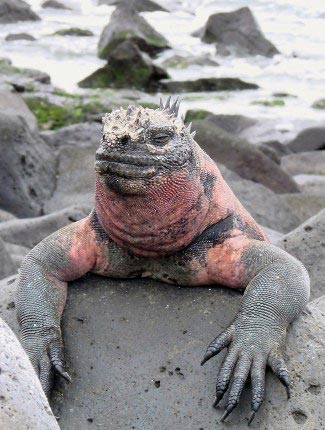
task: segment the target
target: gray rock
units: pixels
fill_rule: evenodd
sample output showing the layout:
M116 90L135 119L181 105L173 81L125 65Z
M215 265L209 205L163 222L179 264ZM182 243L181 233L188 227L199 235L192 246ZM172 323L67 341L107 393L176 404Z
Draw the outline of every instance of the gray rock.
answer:
M220 65L216 61L212 60L208 54L204 54L197 56L190 56L174 55L168 58L161 63L165 67L181 69L186 68L193 65L202 66L211 66L215 67Z
M14 34L8 34L5 38L6 41L15 41L20 40L35 41L36 39L32 35L25 33L18 33Z
M6 247L8 251L15 266L16 270L11 273L15 273L19 270L23 260L30 250L31 249L24 246L14 244L6 243Z
M302 221L292 208L288 205L283 197L262 185L252 181L242 178L222 165L217 164L224 178L236 196L257 222L263 226L281 233L286 233L297 227ZM273 238L276 235L272 234Z
M36 21L41 19L34 13L26 2L21 0L0 0L0 23L14 23L20 21Z
M230 169L234 171L244 178L258 182L278 193L299 192L298 187L292 178L275 163L267 157L257 148L246 141L228 133L206 120L197 120L193 122L193 129L197 131L196 140L201 146L215 161L223 164Z
M253 55L261 55L271 57L279 53L278 49L268 40L265 37L261 31L252 13L248 7L244 7L232 12L224 13L217 13L210 16L204 27L199 33L204 42L217 44L217 53L226 54L235 53L242 56Z
M319 211L325 207L325 195L318 194L302 193L296 193L292 194L290 193L288 194L283 194L282 197L291 208L294 213L303 221L304 221L318 213Z
M16 273L16 266L4 241L3 241L0 236L0 279L6 278L7 277Z
M79 87L90 88L105 88L109 87L116 88L135 88L148 91L156 91L159 87L159 81L170 77L167 72L154 64L148 55L140 51L140 50L133 40L126 40L118 45L108 56L108 64L102 68L99 69L78 83Z
M94 191L95 175L94 168L95 154L98 144L92 146L75 146L71 145L62 147L59 152L59 160L57 185L54 193L52 197L45 205L44 209L46 213L50 213L59 209L65 208L73 203L91 208L94 202Z
M45 200L49 198L54 190L56 178L56 159L51 149L42 141L37 136L32 134L24 119L18 116L10 115L3 113L0 117L0 150L2 155L0 161L0 207L20 217L40 215Z
M16 219L16 217L12 214L10 212L0 209L0 223L6 221L14 219Z
M162 51L169 48L167 40L152 27L148 23L143 17L139 15L130 7L123 5L114 11L108 24L104 29L101 35L98 46L98 56L103 59L108 59L112 51L121 43L128 39L135 43L141 51L143 51L153 56Z
M34 115L28 107L23 99L18 95L14 93L6 91L0 91L0 108L1 114L17 115L23 118L32 132L37 130L37 121Z
M167 9L163 8L162 6L150 0L132 0L132 6L136 12L148 12L159 11L163 11L167 12ZM98 5L104 5L113 6L128 2L128 0L98 0Z
M45 131L40 134L47 144L54 148L58 148L68 144L77 145L82 143L84 145L90 146L93 148L100 144L102 125L96 122L85 122L87 123L74 124L64 127L54 131Z
M277 244L277 245L296 257L304 264L308 271L311 279L311 298L319 297L325 293L325 282L324 278L325 268L325 208L317 214L303 223L303 224L282 238Z
M43 8L61 9L67 10L71 10L72 9L68 7L62 3L56 0L48 0L41 4Z
M176 94L186 92L196 92L219 91L229 91L238 90L257 89L258 85L251 83L249 83L237 78L202 78L194 80L180 81L167 81L161 83L161 91L165 91Z
M0 363L1 373L0 396L1 401L0 416L0 427L5 430L59 430L59 427L52 412L38 379L26 354L15 335L4 321L0 318Z
M82 29L77 27L70 27L72 28L61 29L52 34L55 35L64 36L68 36L87 37L94 36L94 33L91 31L86 29Z
M262 227L263 229L269 239L271 243L272 244L276 244L276 242L280 240L284 235L284 234L278 231L276 231L267 227L263 226Z
M88 215L90 211L90 207L85 207L74 205L52 213L48 215L32 218L11 220L0 224L0 237L6 242L17 245L23 245L24 247L31 248L33 247L46 237L64 226L81 219Z
M264 154L270 158L275 162L278 164L281 164L282 157L283 157L292 153L292 152L288 147L287 145L281 143L281 142L274 140L275 141L262 142L262 143L258 145L258 147Z
M26 69L15 67L13 66L4 59L0 59L0 90L10 92L14 88L18 92L29 91L37 89L43 85L50 84L50 76L43 72L37 70L31 69Z
M310 127L300 132L287 146L294 152L304 152L318 150L325 150L325 127Z
M285 170L292 175L304 174L325 175L325 150L321 151L303 152L287 155L281 158L281 167Z
M293 177L297 184L298 184L301 191L306 194L313 195L324 196L325 198L325 176L323 175L304 174L300 174Z
M214 397L216 376L223 354L202 368L198 365L208 343L230 323L238 309L240 293L223 288L180 288L146 280L122 281L90 276L73 283L69 290L68 304L64 316L63 329L73 382L69 386L61 383L52 400L53 409L60 418L61 430L75 430L93 425L104 428L138 428L150 430L154 427L165 428L214 430L224 410L214 410L211 406ZM286 347L288 358L288 366L293 382L292 399L287 401L283 387L269 371L266 380L266 400L251 427L258 430L283 429L297 430L299 422L304 422L304 430L322 429L323 412L320 406L324 400L324 356L323 352L324 326L324 300L309 305L306 313L297 319L290 329ZM227 423L218 423L217 429L246 430L250 408L251 392L247 386L243 393L239 407L233 412Z

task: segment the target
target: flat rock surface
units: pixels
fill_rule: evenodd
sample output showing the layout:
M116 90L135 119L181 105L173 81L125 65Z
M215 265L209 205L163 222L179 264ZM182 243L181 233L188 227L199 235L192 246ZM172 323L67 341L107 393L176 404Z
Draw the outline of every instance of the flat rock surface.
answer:
M325 175L325 150L317 150L319 151L304 152L296 153L287 155L281 158L281 167L287 171L290 175L308 174Z
M67 304L63 321L63 330L72 384L59 381L51 401L54 414L59 417L61 430L113 429L162 430L168 429L187 430L239 430L246 430L250 406L250 386L245 388L240 405L225 424L219 424L225 400L216 411L211 406L214 396L216 377L224 352L201 368L199 364L208 343L231 322L238 309L241 296L239 292L220 287L203 287L183 288L146 280L114 280L92 275L88 275L70 285ZM323 428L324 416L321 406L324 401L324 330L325 296L310 304L289 330L286 351L293 384L291 401L287 401L283 387L269 371L267 375L265 402L251 428L262 430L317 430ZM12 277L1 282L0 315L18 332L13 301L15 288Z

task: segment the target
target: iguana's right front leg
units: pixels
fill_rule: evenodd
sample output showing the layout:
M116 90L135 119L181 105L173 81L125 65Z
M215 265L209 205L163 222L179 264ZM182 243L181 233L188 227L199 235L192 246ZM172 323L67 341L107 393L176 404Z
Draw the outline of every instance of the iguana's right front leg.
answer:
M48 395L51 388L54 369L66 379L71 380L64 368L64 360L60 321L65 306L67 291L67 282L78 278L92 269L96 263L97 253L97 247L94 233L90 225L90 216L82 220L65 227L40 242L25 258L21 267L18 285L18 291L16 303L18 320L22 331L23 345L40 379L44 391Z

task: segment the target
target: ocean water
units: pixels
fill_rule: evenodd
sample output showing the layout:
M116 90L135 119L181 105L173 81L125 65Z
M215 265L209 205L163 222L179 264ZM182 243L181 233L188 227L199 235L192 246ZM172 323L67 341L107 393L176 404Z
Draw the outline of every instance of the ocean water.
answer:
M278 121L279 126L289 131L296 123L305 124L325 122L325 111L312 108L312 103L319 98L325 98L325 0L252 0L248 1L238 0L161 0L160 4L172 7L172 13L159 12L143 13L144 17L169 40L173 49L162 53L157 60L158 64L167 58L175 54L184 56L208 53L219 63L220 67L202 66L191 66L185 69L167 69L173 79L182 80L203 77L237 77L260 86L259 90L234 92L182 94L183 109L194 108L206 109L217 113L232 114L242 114L258 118L267 118ZM24 22L0 26L0 57L9 57L15 66L35 68L49 73L53 84L69 92L81 92L77 85L78 82L105 63L96 57L97 42L103 28L108 22L114 7L104 6L96 6L98 0L61 0L68 6L73 7L73 11L41 9L42 0L27 1L43 20L39 22ZM193 31L203 26L209 15L216 12L230 11L244 6L250 7L266 37L274 43L281 53L271 59L262 57L215 57L215 46L203 43L190 35ZM60 37L51 35L54 31L73 26L93 30L94 37ZM25 41L7 42L4 39L7 33L27 32L38 39L34 42ZM283 98L284 106L267 107L254 102L274 99L273 93L290 93L290 97Z

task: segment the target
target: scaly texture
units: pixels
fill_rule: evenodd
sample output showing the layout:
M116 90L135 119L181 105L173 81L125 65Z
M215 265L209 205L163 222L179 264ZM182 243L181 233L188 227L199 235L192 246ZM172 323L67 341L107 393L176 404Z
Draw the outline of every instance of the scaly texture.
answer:
M226 347L228 351L218 376L215 402L216 406L230 385L228 402L222 420L237 406L244 385L250 373L252 382L252 412L250 423L264 399L265 366L269 365L290 394L290 382L282 351L285 342L286 328L305 306L309 296L309 278L306 270L298 260L270 244L263 231L239 202L223 179L216 165L195 142L194 135L178 116L179 101L170 104L169 100L157 110L132 106L114 111L103 118L103 134L101 143L96 153L96 184L95 207L89 216L51 235L35 247L25 259L21 268L17 304L18 318L22 329L24 345L39 376L45 391L49 394L54 369L69 381L69 376L65 370L60 324L66 298L67 282L76 279L89 271L100 275L119 278L149 277L169 283L187 286L221 284L234 288L246 289L239 312L230 326L208 346L202 364Z

